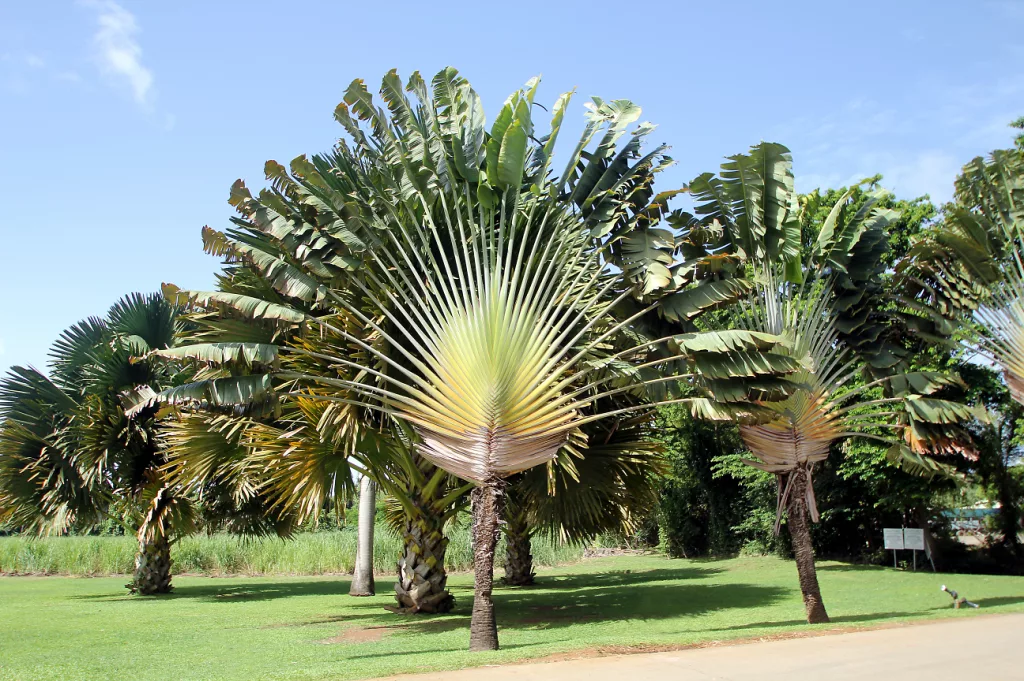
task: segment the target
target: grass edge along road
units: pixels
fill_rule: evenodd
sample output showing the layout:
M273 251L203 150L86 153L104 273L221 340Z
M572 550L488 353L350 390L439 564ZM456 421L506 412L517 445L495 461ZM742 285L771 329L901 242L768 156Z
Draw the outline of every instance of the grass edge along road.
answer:
M380 579L376 598L348 598L346 577L176 578L176 592L167 598L126 597L122 578L1 577L0 680L47 680L149 678L197 679L354 679L518 661L592 648L618 649L685 645L742 638L787 635L808 630L792 564L776 558L740 558L720 561L670 560L660 556L600 558L541 571L536 588L497 588L495 594L503 647L499 652L473 655L465 651L472 594L471 575L455 575L449 580L459 604L450 616L398 616L382 609L391 603L391 580ZM916 619L1024 611L1024 577L911 573L825 561L819 565L821 584L834 622L816 629L867 627ZM979 610L952 610L949 597L938 589L944 582L982 606Z

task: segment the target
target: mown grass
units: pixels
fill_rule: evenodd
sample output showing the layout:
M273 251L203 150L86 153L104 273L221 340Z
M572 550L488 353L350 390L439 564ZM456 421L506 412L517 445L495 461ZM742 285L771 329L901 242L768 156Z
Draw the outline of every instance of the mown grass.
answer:
M392 602L390 579L378 580L378 597L359 599L347 597L348 579L334 577L178 578L172 596L147 598L126 596L119 578L0 577L0 680L151 679L357 679L399 673L508 662L562 652L603 647L669 645L807 631L793 563L773 558L743 558L721 561L686 561L647 556L589 559L572 566L541 570L536 588L497 587L495 594L502 649L494 653L468 654L468 626L472 600L470 575L454 575L449 582L458 600L456 611L444 616L400 616L383 609ZM855 627L922 618L959 617L1024 610L1024 578L899 572L891 569L822 562L819 572L825 600L835 623L818 627ZM980 610L952 610L949 597L938 589L945 582L982 606Z
M173 569L176 574L229 575L304 575L349 574L353 571L356 548L356 534L353 529L298 534L288 541L275 538L245 540L227 535L199 535L184 538L172 548ZM137 544L133 536L101 536L35 537L0 537L0 574L20 574L85 576L120 575L132 572ZM383 575L393 573L402 548L400 538L385 527L378 527L375 533L375 571ZM534 542L533 554L538 565L551 566L578 561L584 552L581 548L559 544L539 537ZM460 527L451 532L446 561L449 571L469 571L472 563L468 530ZM499 560L505 554L499 546Z

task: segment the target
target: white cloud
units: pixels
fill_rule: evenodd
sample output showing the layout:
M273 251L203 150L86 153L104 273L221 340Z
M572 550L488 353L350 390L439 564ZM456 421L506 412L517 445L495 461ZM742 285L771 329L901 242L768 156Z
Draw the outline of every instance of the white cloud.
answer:
M93 37L96 54L101 70L111 79L128 85L136 102L147 107L152 104L154 96L154 79L152 71L142 64L142 49L136 37L139 27L134 16L112 0L82 0L81 4L96 11L99 28Z
M883 164L881 171L884 177L883 184L896 192L899 196L909 198L928 194L934 202L940 203L952 198L953 180L960 171L962 161L950 153L934 150L927 150L903 161L887 167Z

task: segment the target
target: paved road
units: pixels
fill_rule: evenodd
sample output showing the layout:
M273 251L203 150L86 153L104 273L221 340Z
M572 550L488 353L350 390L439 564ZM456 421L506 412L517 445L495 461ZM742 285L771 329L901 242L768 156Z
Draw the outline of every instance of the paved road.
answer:
M405 681L801 681L805 680L846 681L1024 681L1024 614L975 617L859 632L667 652L602 657L544 663L479 668L460 671L393 677Z

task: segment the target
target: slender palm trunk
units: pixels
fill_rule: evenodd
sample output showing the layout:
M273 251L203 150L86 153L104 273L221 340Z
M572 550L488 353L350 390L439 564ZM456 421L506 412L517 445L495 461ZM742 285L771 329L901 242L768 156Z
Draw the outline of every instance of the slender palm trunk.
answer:
M809 527L807 504L807 470L798 468L789 474L794 476L787 504L788 525L797 566L800 586L806 610L808 623L814 624L830 622L823 603L816 574L813 549Z
M365 474L360 482L359 503L359 511L357 535L357 547L354 572L349 591L349 596L375 596L375 585L373 572L374 556L374 531L376 507L376 485Z
M140 530L139 539L139 547L135 562L135 569L132 581L125 586L133 593L144 595L151 595L168 593L172 590L171 579L171 567L170 544L166 536L148 537Z
M504 533L506 541L505 572L504 583L513 586L525 586L534 584L535 575L533 568L531 549L531 534L526 513L521 508L513 507L511 500L506 500Z
M478 487L473 490L473 526L475 587L470 629L470 651L497 650L499 646L492 594L494 557L499 534L499 519L501 514L502 491L499 480Z

